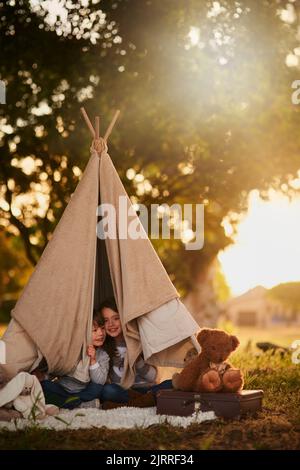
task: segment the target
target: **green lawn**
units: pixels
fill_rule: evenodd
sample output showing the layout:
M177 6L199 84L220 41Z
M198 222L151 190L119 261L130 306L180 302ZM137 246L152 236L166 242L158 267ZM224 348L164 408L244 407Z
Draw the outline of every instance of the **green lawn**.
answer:
M292 343L295 339L300 339L300 326L294 327L290 327L278 326L276 327L259 329L248 327L233 327L232 333L237 335L241 343L241 347L245 346L250 341L253 346L257 342L271 342L279 345L285 347L290 347Z
M232 363L242 369L245 375L245 388L263 389L265 393L263 411L253 416L248 416L238 420L225 421L220 419L215 421L191 426L185 430L181 428L174 428L168 425L154 426L144 430L108 430L104 428L85 430L56 432L34 428L14 433L6 432L0 432L0 449L104 449L108 450L137 449L162 450L171 449L300 449L300 365L292 364L291 355L286 353L283 357L280 353L258 353L253 343L245 349L244 345L248 342L249 332L244 331L241 348L232 356ZM295 339L300 339L300 332L283 331L281 337L278 331L278 336L255 334L255 341L278 341L282 345L289 345Z

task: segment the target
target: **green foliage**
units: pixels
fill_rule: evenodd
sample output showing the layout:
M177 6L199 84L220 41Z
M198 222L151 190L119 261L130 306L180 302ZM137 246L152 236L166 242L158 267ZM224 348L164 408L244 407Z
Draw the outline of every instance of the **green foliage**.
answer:
M35 265L79 179L79 172L74 167L84 168L88 157L89 135L79 117L79 107L83 102L92 116L100 110L104 120L110 118L112 108L121 108L122 116L110 143L111 155L127 190L139 202L148 206L152 203L205 203L205 247L199 251L186 251L183 242L176 240L154 242L172 279L183 294L191 288L197 272L205 269L222 249L232 242L221 225L223 217L245 209L248 191L257 187L265 197L270 186L277 188L289 181L299 168L298 107L291 104L291 84L298 70L286 68L285 56L299 44L296 35L299 20L290 23L282 21L278 12L287 2L272 0L265 2L249 0L219 2L223 9L215 15L213 2L170 0L124 0L89 2L87 7L80 6L80 2L69 3L67 20L50 25L44 7L32 11L29 0L15 2L0 2L1 19L0 34L2 50L0 77L7 82L7 105L0 108L1 146L0 191L8 204L0 210L2 219L18 230L23 240L28 259ZM44 211L39 211L39 202L35 199L23 205L18 215L12 210L16 197L37 190L46 192L47 202ZM138 181L126 178L126 171L131 167L152 185L142 191ZM22 168L22 159L30 155L36 164L29 175ZM46 102L51 113L38 115L35 110L41 102ZM188 38L192 27L199 29L199 41L194 43ZM102 12L106 15L105 21L100 20Z
M268 295L273 299L279 301L286 306L292 310L294 314L298 313L300 310L300 282L290 282L288 283L283 283L276 286L269 290Z
M1 303L0 312L0 324L4 324L5 325L10 321L11 317L11 312L15 305L16 301L12 300L14 301L4 301ZM0 336L2 336L2 327L0 330Z
M27 281L32 270L31 266L24 253L23 247L18 238L6 233L2 230L0 230L0 323L5 323L9 321L10 317L10 312L14 306L16 300L22 288Z

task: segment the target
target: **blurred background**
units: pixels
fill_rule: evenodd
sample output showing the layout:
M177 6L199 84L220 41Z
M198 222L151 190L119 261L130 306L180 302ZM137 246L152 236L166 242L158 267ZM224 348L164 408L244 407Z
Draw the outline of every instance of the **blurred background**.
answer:
M218 326L238 333L245 345L252 341L274 341L287 346L300 335L300 106L292 102L293 82L300 78L300 2L273 0L210 1L188 0L29 0L0 2L0 79L6 88L6 104L0 104L0 327L4 331L10 316L10 312L34 268L81 176L89 157L90 135L80 115L80 107L84 105L90 116L100 114L102 131L106 128L116 108L122 111L110 141L109 152L133 204L160 205L160 215L164 210L162 204L205 204L205 240L203 250L187 251L185 245L193 235L194 228L181 224L182 240L153 240L153 244L184 301L201 326ZM176 212L171 215L171 228L176 228Z

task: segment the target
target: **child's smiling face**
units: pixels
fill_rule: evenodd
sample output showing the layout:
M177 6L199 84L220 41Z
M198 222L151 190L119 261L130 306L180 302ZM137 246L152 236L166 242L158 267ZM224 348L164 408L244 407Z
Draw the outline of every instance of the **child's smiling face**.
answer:
M121 337L122 333L122 328L120 318L118 313L111 309L107 307L102 308L102 314L104 319L104 323L106 332L110 337L117 338Z
M101 347L104 343L106 336L105 326L100 326L95 322L93 322L92 333L92 343L94 347Z

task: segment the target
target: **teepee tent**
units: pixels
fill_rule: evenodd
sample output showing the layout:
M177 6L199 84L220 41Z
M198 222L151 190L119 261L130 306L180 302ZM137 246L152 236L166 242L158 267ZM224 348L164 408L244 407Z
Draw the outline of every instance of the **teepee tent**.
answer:
M117 118L116 114L104 137L99 138L99 117L94 129L87 115L83 109L84 117L94 138L89 161L83 175L62 216L27 285L12 312L12 319L0 343L0 364L11 378L22 370L33 370L44 356L47 362L49 371L58 374L69 374L88 382L88 360L85 350L91 335L92 312L100 303L113 295L117 303L127 348L127 355L124 368L123 387L130 387L134 379L134 363L142 351L146 361L154 365L181 367L187 350L196 345L193 335L200 328L180 300L178 294L146 234L107 152L107 140ZM103 207L112 207L117 215L114 221L114 236L98 237L96 230L99 225L99 204ZM134 239L124 232L118 213L127 223L127 227L134 224L141 236Z

